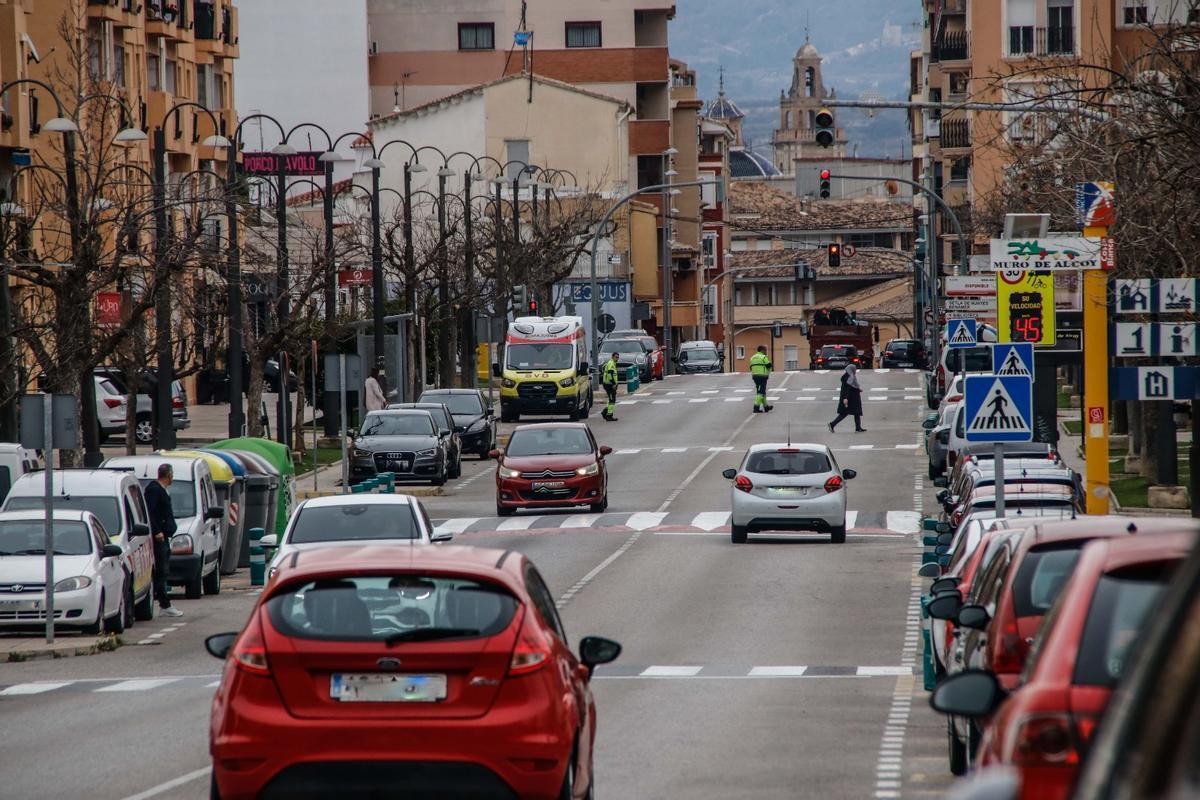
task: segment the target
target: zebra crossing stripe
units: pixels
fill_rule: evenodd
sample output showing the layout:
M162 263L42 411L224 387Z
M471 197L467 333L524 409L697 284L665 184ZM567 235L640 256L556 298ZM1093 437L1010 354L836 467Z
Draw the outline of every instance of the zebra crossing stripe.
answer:
M626 523L626 527L640 531L660 525L667 518L667 513L663 512L637 512L630 516Z
M123 681L96 689L95 692L138 692L156 688L175 682L179 679L173 678L159 678L157 679L132 679Z
M726 525L731 515L729 512L703 512L696 515L692 521L692 527L707 531L711 531L719 527Z
M592 527L600 518L601 514L577 514L567 517L558 527L565 529L586 528Z
M527 529L539 518L532 516L526 517L514 517L504 520L497 526L497 530L502 531L518 531Z
M6 688L0 691L0 696L15 696L34 695L55 690L63 687L69 685L72 681L66 681L62 682L44 682L17 684Z
M458 518L449 520L437 527L437 532L448 532L454 534L458 534L462 533L473 524L479 521L480 518L469 517L465 518Z

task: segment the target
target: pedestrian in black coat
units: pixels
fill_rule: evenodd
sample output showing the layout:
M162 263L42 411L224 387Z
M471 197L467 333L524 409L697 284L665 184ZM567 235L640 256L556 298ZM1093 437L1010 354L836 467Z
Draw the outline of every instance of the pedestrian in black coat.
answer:
M157 472L157 479L146 486L144 494L149 517L155 563L153 574L153 592L164 616L175 617L183 616L182 612L172 607L169 595L168 575L171 552L171 539L177 529L170 496L167 490L173 481L173 470L170 464L159 464Z
M856 376L857 366L849 363L841 377L841 388L838 402L837 417L827 425L831 433L835 431L836 426L848 416L854 417L857 432L863 432L867 430L861 425L862 407L861 395L862 391Z

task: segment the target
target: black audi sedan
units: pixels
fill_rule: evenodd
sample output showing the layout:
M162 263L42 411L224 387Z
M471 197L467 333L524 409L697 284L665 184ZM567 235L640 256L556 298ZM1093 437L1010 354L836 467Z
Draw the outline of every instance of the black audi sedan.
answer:
M461 451L475 453L482 459L487 459L491 450L496 448L497 422L492 408L481 391L474 389L462 388L456 389L439 388L429 389L422 393L420 402L442 403L448 408L453 418L455 429L461 442Z
M427 479L436 487L446 483L449 462L445 437L440 437L438 426L429 412L421 410L385 410L368 413L351 445L350 478L355 483L375 476L381 472L393 472L398 480Z

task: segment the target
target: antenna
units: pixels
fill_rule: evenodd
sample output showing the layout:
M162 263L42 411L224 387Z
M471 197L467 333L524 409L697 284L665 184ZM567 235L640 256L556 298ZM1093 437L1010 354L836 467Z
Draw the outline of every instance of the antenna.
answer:
M790 420L787 424L787 444L790 448L791 445L790 428Z

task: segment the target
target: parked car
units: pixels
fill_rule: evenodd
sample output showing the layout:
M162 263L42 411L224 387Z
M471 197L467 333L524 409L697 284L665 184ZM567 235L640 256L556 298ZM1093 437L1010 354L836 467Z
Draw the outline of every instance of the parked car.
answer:
M606 457L612 448L598 445L587 425L582 423L545 423L518 427L512 434L506 447L491 454L498 459L496 478L496 503L498 516L510 516L518 509L588 505L593 512L604 512L608 507Z
M665 364L667 359L665 348L652 336L640 329L627 329L625 330L615 330L608 334L608 338L621 339L634 339L640 341L648 355L650 364L650 375L652 380L663 380Z
M157 479L158 466L168 463L173 469L173 481L168 490L177 529L171 540L171 555L168 572L168 585L183 586L187 599L199 599L203 594L218 595L221 589L220 565L222 547L221 524L226 510L219 503L209 467L205 459L176 456L149 455L145 456L124 456L107 459L102 465L103 469L128 472L136 478L143 489Z
M412 409L428 411L434 419L440 437L443 441L447 455L447 478L457 478L461 476L461 467L462 445L452 416L448 408L442 403L431 399L426 401L423 397L422 402L412 403L388 404L386 410Z
M294 507L283 535L267 534L261 540L262 546L276 550L268 566L268 575L275 575L280 564L295 553L327 547L392 544L406 546L450 541L453 534L436 532L426 510L417 498L402 494L351 494L307 499Z
M125 428L127 413L127 401L115 384L111 381L96 375L94 379L97 416L100 443L104 444L111 436L123 434Z
M892 339L885 344L880 360L880 367L885 368L899 368L904 367L922 369L926 368L927 357L924 344L916 339Z
M518 552L456 546L404 548L365 546L302 552L284 564L258 600L243 631L208 637L205 648L214 656L229 659L213 700L210 731L212 797L257 797L268 787L279 796L337 796L352 784L355 794L384 796L417 784L428 797L591 798L596 711L589 681L595 668L618 658L620 644L596 637L584 637L575 656L547 585L527 557Z
M863 360L858 350L853 345L837 344L822 346L813 356L810 369L843 369L850 364L861 366L870 366L862 364Z
M103 631L121 634L133 620L133 588L122 566L122 547L111 542L108 533L95 515L86 511L55 510L53 516L53 549L55 629L73 627L86 634L96 635ZM0 511L0 631L42 627L46 624L46 544L44 511Z
M618 362L619 378L621 382L625 382L629 367L636 367L641 382L648 383L652 380L651 354L647 352L640 339L619 339L607 337L600 344L598 349L599 365L600 370L611 358L612 353L618 353Z
M922 425L925 431L925 448L927 455L927 474L930 479L935 479L946 472L949 447L950 432L957 409L957 404L951 404L937 413L930 414Z
M845 542L847 497L845 482L856 477L856 470L839 468L831 449L822 444L761 443L750 446L738 469L726 469L722 475L733 482L731 493L731 538L734 543L744 543L750 533L765 531L815 531L830 534L834 543Z
M155 369L143 368L137 376L135 397L136 401L134 434L138 443L145 445L154 443L156 420L153 413L154 397L157 388L157 374ZM172 413L174 430L183 430L190 427L191 421L188 415L188 399L184 384L178 380L173 380L171 386ZM130 393L123 373L118 367L96 367L96 374L111 382L126 399Z
M380 472L393 472L399 480L426 479L436 486L444 485L450 466L447 444L429 411L409 409L403 410L370 412L365 417L351 445L351 462L349 470L351 480L357 482L374 477Z
M719 349L713 342L705 340L696 340L682 343L674 361L678 374L705 373L719 373L723 371L722 357Z
M0 443L0 503L6 497L13 483L24 474L41 469L37 454L33 451L27 450L17 443Z
M1139 644L1137 635L1180 563L1195 546L1200 528L1192 521L1154 520L1153 531L1141 530L1142 520L1131 520L1140 533L1136 537L1093 541L1083 549L1077 564L1034 642L1027 666L1015 690L1009 695L994 674L986 670L967 670L940 685L930 700L936 710L989 719L979 747L979 765L1005 764L1016 770L1022 785L1021 797L1027 800L1065 800L1112 693Z
M497 421L493 409L488 403L484 394L480 390L464 388L460 389L427 389L420 396L420 402L441 402L450 410L463 451L475 453L482 459L487 459L491 450L496 447L497 435Z
M948 382L955 374L992 373L992 347L988 345L950 349L943 343L940 360L934 369L926 374L926 388L927 402L930 408L935 408L946 393ZM986 327L981 328L980 340L993 342L997 340L994 330L989 333Z
M133 594L132 605L134 618L143 621L153 620L155 614L152 587L154 558L147 513L141 486L132 475L108 470L69 469L56 471L54 475L55 493L53 504L55 511L87 511L96 516L114 544L122 548L122 565ZM40 471L24 475L14 482L0 511L38 511L45 514L44 476Z

